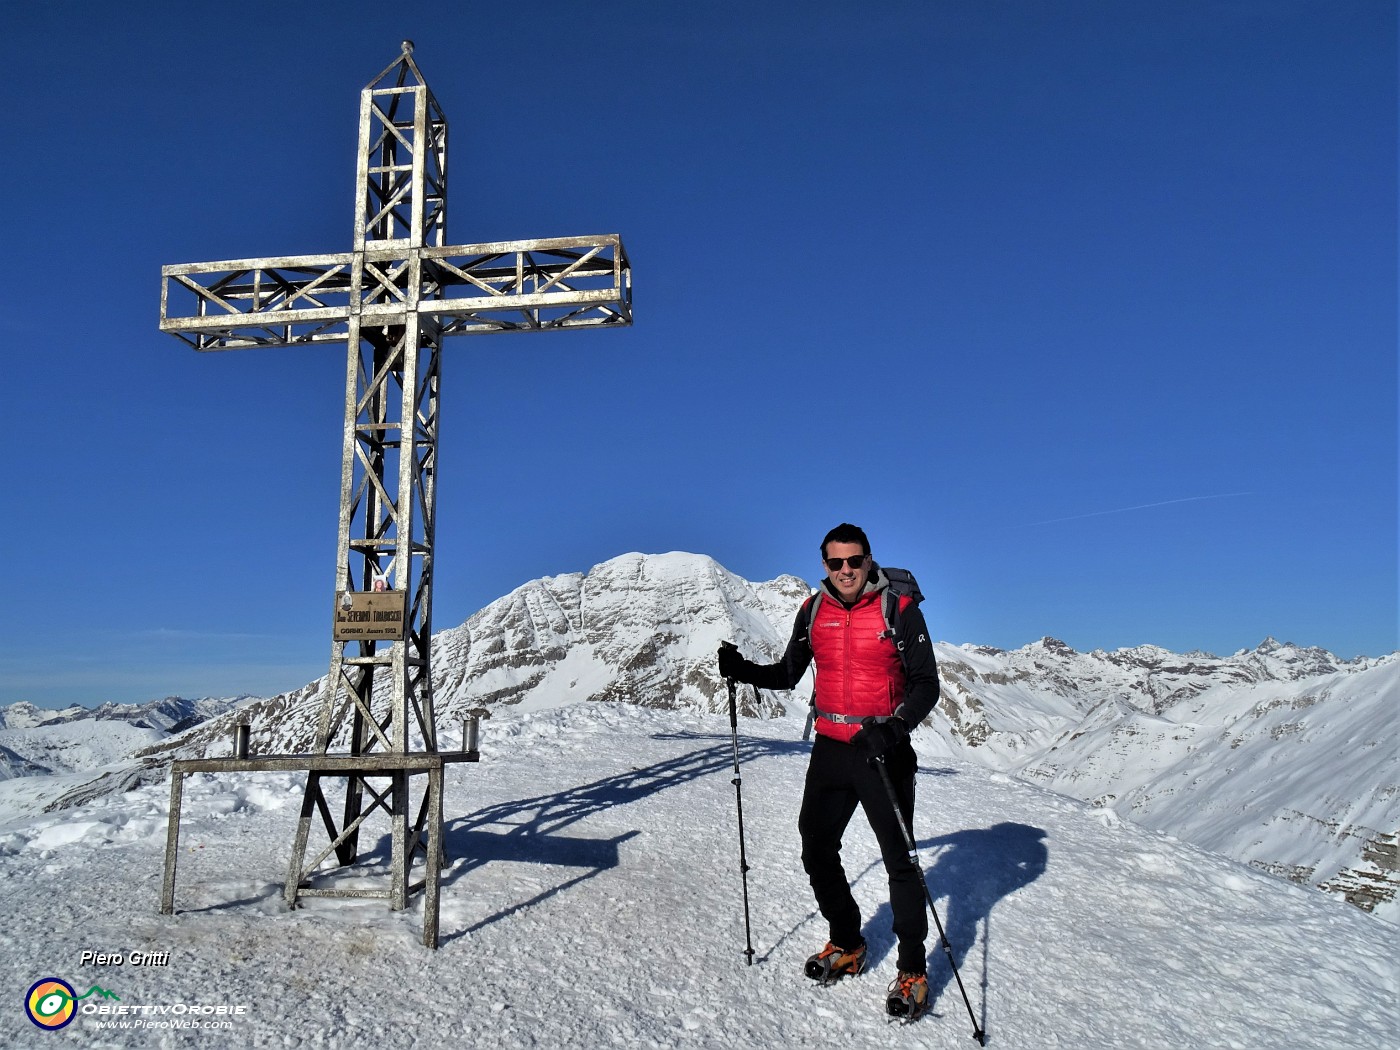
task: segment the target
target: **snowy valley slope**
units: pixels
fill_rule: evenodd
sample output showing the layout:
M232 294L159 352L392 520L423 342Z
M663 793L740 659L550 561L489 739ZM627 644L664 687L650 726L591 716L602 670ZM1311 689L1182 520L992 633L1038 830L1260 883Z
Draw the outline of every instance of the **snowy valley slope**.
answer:
M1326 652L1268 641L1224 659L1202 654L1177 655L1152 646L1083 655L1050 638L1010 653L972 646L939 648L944 697L934 720L949 718L951 732L934 734L943 753L971 758L1111 810L1136 823L1169 833L1273 873L1341 895L1357 906L1397 919L1396 830L1400 825L1400 655L1343 662Z

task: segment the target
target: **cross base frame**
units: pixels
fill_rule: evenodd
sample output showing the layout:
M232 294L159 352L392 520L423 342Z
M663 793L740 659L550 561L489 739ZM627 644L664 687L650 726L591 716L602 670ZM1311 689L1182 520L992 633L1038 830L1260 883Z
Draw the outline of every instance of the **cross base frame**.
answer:
M252 758L179 759L171 763L171 793L160 913L174 914L180 825L185 777L197 772L222 773L276 771L305 771L308 775L284 897L290 909L297 906L299 897L387 898L393 911L403 910L413 893L424 892L423 944L434 950L438 945L440 873L445 864L442 831L443 772L446 764L479 761L477 750L459 752L352 755L287 755ZM343 867L355 862L359 831L366 817L380 809L390 815L393 841L391 886L387 889L341 889L307 885L317 867L334 851ZM346 780L346 809L344 826L337 831L321 783L327 778ZM309 863L305 863L306 847L315 812L319 814L331 843ZM427 774L428 784L412 827L408 820L411 777ZM424 878L414 884L408 881L413 858L422 849L425 862ZM388 779L388 785L379 792L369 780ZM365 792L371 797L367 806L363 804Z

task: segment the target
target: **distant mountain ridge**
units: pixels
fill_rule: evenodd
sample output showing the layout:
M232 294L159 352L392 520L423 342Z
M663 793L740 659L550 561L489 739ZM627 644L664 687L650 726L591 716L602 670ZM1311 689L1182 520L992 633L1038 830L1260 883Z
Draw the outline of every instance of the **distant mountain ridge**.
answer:
M1400 762L1397 757L1396 701L1400 693L1400 654L1344 661L1323 650L1270 640L1224 659L1198 653L1187 659L1152 646L1083 654L1049 637L1012 653L975 646L939 646L943 695L936 718L946 718L954 732L934 735L929 750L981 762L1116 812L1120 816L1299 882L1336 892L1358 906L1399 919L1396 828L1400 823Z
M0 730L32 728L42 725L53 725L85 720L122 721L138 727L154 729L169 733L177 733L208 719L229 712L241 703L258 698L246 695L238 697L190 699L174 696L139 704L106 703L92 709L75 705L59 710L42 709L31 703L22 701L0 707Z
M170 697L141 704L104 704L96 708L73 706L60 710L45 710L23 701L0 707L0 779L90 770L127 760L134 750L230 712L254 697L188 699L180 697Z
M1094 803L1122 816L1299 882L1315 885L1396 921L1396 828L1400 822L1395 707L1400 688L1400 654L1344 661L1323 650L1269 640L1224 658L1198 652L1178 654L1151 645L1083 654L1049 637L1016 650L937 643L944 697L915 741L922 756L971 760ZM433 639L433 679L440 747L457 746L460 719L470 711L527 712L582 702L616 702L711 713L727 710L727 696L713 659L720 640L731 639L753 660L774 660L785 646L796 609L812 587L793 576L752 584L702 555L622 555L588 571L530 581ZM303 753L312 747L324 679L269 699L252 701L170 737L160 733L129 753L138 766L107 772L105 785L86 783L49 805L74 804L98 792L160 778L171 758L227 754L234 722L250 723L253 753ZM787 694L739 693L747 717L803 719L810 682ZM936 631L937 603L929 603L929 618Z

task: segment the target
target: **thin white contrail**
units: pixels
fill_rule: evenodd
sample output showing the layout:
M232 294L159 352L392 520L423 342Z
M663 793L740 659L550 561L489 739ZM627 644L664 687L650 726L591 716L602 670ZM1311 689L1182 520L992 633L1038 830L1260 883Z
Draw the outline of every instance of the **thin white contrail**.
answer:
M1250 495L1249 491L1180 498L1146 504L1081 514L1012 526L1016 528L1037 526L1095 517L1122 513L1188 502L1219 499Z

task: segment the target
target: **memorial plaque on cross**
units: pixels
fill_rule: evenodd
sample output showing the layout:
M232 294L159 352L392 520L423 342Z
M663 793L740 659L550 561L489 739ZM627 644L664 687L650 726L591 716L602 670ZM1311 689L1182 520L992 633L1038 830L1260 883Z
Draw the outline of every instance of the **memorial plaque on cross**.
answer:
M404 42L401 55L361 91L353 250L342 254L275 257L163 266L160 328L200 351L345 343L347 347L340 499L331 663L313 739L306 740L308 780L286 891L288 903L318 891L305 884L332 850L344 866L355 861L360 824L374 808L390 812L393 829L393 907L403 908L415 849L441 860L426 844L425 824L436 842L438 829L425 814L442 803L428 797L414 827L409 828L409 774L429 768L415 757L440 755L432 701L431 648L439 396L439 350L448 336L624 325L632 323L630 267L619 236L607 235L460 245L446 244L447 121ZM320 784L328 776L347 780L343 822L336 827ZM322 856L305 864L307 830L318 811L331 841ZM173 856L167 859L166 911L173 896ZM378 775L392 778L390 788L378 792L369 780ZM362 610L403 609L395 624L390 615ZM360 623L378 624L379 630L355 632ZM261 768L250 758L238 768Z

